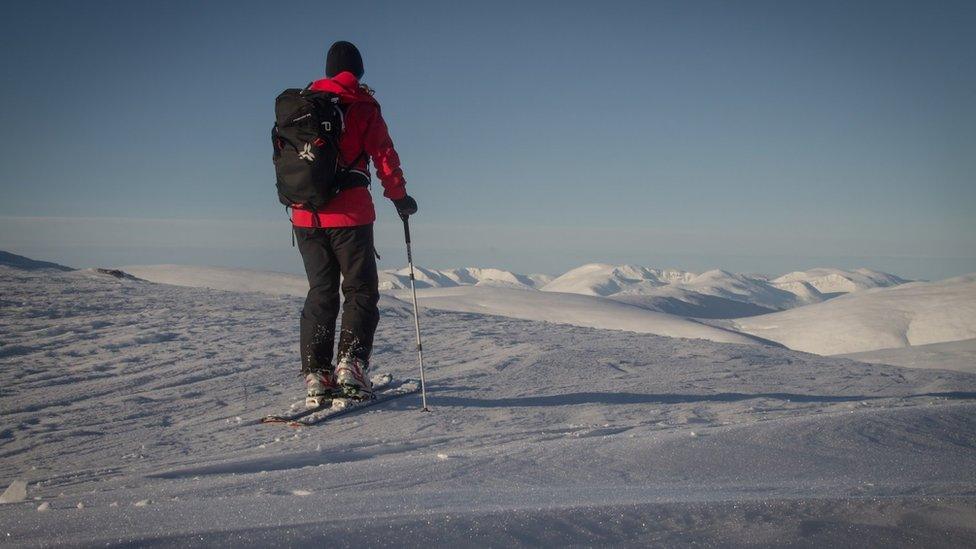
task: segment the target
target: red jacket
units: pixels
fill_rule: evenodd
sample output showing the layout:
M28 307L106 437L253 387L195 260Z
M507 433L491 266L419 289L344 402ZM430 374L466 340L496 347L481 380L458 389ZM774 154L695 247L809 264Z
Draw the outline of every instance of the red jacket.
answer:
M340 104L345 106L344 122L345 126L339 143L340 165L361 173L369 179L369 160L363 152L367 153L384 188L384 196L392 200L400 199L406 195L405 182L400 166L400 162L378 104L369 90L362 86L351 72L343 72L330 79L326 78L314 82L310 89L335 93L340 96ZM298 227L348 227L372 223L376 217L371 195L368 187L354 187L342 191L321 210L314 212L298 208L292 210L292 223ZM358 158L359 162L354 166L348 165Z

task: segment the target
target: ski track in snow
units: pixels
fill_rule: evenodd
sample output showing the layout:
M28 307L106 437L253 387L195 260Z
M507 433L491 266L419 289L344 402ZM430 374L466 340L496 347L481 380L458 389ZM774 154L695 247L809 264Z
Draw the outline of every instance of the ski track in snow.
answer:
M262 415L282 410L302 394L296 354L300 298L169 286L87 272L28 271L0 266L0 403L0 481L28 480L27 502L0 505L4 541L18 545L126 543L136 545L320 545L325 536L336 545L384 544L497 545L554 543L617 544L808 544L955 545L976 543L976 375L940 370L907 369L805 354L780 348L665 337L456 312L425 310L422 318L432 414L420 413L418 394L319 426L297 430L253 422ZM375 369L402 378L417 376L411 310L401 302L384 298L374 358Z

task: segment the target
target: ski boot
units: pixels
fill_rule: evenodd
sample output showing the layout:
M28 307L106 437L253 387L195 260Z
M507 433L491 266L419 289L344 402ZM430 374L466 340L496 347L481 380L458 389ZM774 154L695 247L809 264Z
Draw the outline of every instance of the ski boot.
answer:
M335 370L337 390L337 396L357 400L367 400L373 397L373 391L372 384L368 376L368 363L356 357L348 356L341 358Z
M332 373L327 371L312 371L305 374L306 391L306 408L315 408L329 405L333 397L333 394L336 388L336 384Z

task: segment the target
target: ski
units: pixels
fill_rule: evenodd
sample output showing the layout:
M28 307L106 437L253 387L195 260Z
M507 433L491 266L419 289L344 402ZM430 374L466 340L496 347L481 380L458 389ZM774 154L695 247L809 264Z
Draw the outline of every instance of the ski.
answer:
M294 403L284 412L280 414L273 414L264 416L258 421L261 423L286 423L294 421L320 411L329 410L333 401L329 401L318 407L306 408L304 399ZM391 374L378 374L371 377L374 392L385 389L392 383L393 379Z
M378 389L374 386L374 397L367 400L356 400L341 398L334 398L330 407L316 410L309 414L305 414L295 419L287 421L288 426L295 427L312 426L338 417L343 416L404 396L420 392L420 383L416 380L409 379L404 381L392 382L382 388Z

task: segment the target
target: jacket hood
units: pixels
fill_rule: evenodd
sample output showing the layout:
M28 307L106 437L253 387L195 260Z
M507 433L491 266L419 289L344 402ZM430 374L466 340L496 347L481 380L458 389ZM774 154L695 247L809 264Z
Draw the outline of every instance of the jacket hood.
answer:
M344 71L331 78L326 78L317 80L312 84L310 89L318 91L330 92L339 95L341 99L344 103L362 102L376 102L371 94L362 87L359 81L353 73Z

